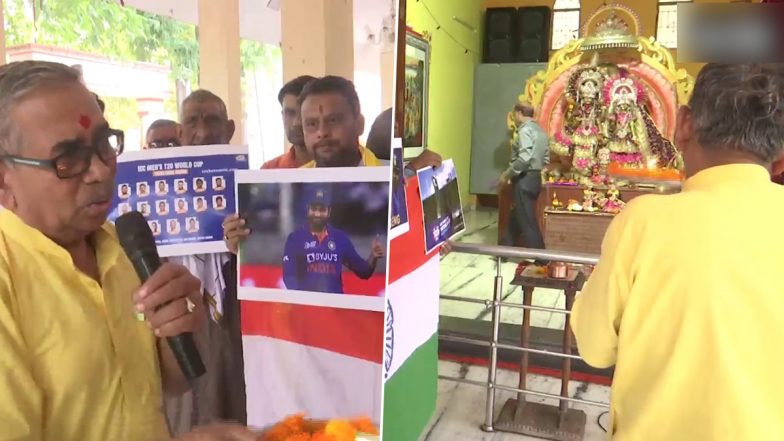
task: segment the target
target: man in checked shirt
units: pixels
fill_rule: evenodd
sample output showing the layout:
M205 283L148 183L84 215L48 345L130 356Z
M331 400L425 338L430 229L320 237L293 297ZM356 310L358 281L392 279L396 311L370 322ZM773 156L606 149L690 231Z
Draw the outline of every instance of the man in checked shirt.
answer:
M373 240L370 257L366 260L359 255L347 234L329 225L331 210L329 196L324 189L319 188L308 198L307 215L307 225L292 232L287 238L284 250L283 265L283 275L285 286L289 289L341 294L344 292L342 275L344 266L362 279L370 279L379 260L384 254L384 250L377 236Z

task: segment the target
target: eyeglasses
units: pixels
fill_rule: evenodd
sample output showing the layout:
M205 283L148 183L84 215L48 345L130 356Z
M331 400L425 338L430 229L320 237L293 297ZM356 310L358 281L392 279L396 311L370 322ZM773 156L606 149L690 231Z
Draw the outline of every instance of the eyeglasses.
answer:
M180 145L179 141L171 139L169 140L156 140L149 143L148 148L152 149L161 148L175 147L179 147Z
M106 166L112 166L116 164L118 156L124 151L124 132L120 130L108 129L105 134L97 139L94 145L88 146L78 143L70 143L65 146L65 151L52 159L46 160L10 155L1 155L0 159L16 164L53 170L59 179L70 179L81 175L89 169L92 158L95 154Z

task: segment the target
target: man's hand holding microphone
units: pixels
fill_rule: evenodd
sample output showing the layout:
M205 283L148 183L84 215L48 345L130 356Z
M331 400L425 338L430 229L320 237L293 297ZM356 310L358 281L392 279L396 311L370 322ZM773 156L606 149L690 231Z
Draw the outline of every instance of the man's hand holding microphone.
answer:
M201 282L183 266L162 262L158 254L153 235L142 215L136 211L119 217L116 222L118 236L122 246L142 282L133 297L135 311L144 315L146 321L159 339L159 354L164 390L169 393L180 394L188 390L193 382L206 372L193 336L199 332L205 324L206 315L201 290ZM201 427L177 437L175 441L255 441L259 436L242 426L233 424L213 424Z

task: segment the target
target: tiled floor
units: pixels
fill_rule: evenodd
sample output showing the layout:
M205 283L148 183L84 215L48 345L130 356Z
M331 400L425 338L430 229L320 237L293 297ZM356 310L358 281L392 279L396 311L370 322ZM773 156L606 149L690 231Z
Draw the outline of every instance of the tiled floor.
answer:
M441 294L482 299L491 299L496 268L495 260L489 257L456 253L452 253L444 258L441 263ZM492 244L497 243L497 212L493 210L482 210L466 213L467 232L457 238L457 242ZM441 315L490 321L490 310L483 305L447 300L441 300ZM564 295L558 290L540 289L535 290L532 303L537 306L564 308ZM506 284L504 297L506 302L522 303L522 290L508 284L512 280L517 262L502 263L502 275ZM563 329L564 315L532 310L531 320L532 326ZM501 318L503 323L522 324L521 309L502 309Z
M516 434L499 432L488 433L479 429L484 422L486 395L486 389L473 385L440 379L437 409L431 425L422 436L423 441L454 441L469 440L518 441L539 439ZM496 268L495 260L490 257L453 253L443 259L441 265L441 293L456 296L484 299L491 299ZM495 244L497 235L497 212L488 210L468 212L465 219L469 230L457 239L458 242ZM441 315L490 321L490 311L484 305L441 300ZM439 374L479 381L487 381L487 371L485 367L465 365L442 361L439 367ZM570 385L570 396L605 403L609 402L609 387L572 381ZM593 406L573 405L587 413L587 420L584 441L596 441L608 439L606 434L596 422L605 409ZM557 290L538 289L534 292L533 305L564 308L564 296ZM505 285L505 301L522 303L522 291L508 284L512 279L517 263L511 262L502 264L502 273ZM560 379L529 374L528 385L531 390L558 394L560 390ZM531 319L533 326L563 329L564 315L532 310ZM502 309L501 320L506 323L521 324L523 315L520 309ZM498 384L513 386L517 385L518 373L499 369ZM498 391L496 397L496 417L507 399L516 395L510 392ZM557 400L529 398L550 404L557 404ZM600 420L605 427L609 422L606 413Z
M433 420L422 436L421 441L467 441L471 440L496 441L523 441L540 439L512 433L494 432L490 433L482 431L480 427L484 422L486 392L484 388L469 384L460 383L448 380L440 380L437 406ZM606 428L609 422L605 409L594 406L575 404L573 408L583 410L587 416L584 441L603 441L609 439L599 423ZM484 367L464 365L442 361L439 365L439 374L479 381L486 381L488 371ZM609 387L572 381L570 385L570 396L592 401L609 402ZM533 375L529 375L527 379L530 390L558 394L560 390L560 381L556 378ZM500 369L496 377L499 384L516 386L518 378L517 373ZM500 391L496 395L496 417L507 399L515 397L515 393ZM527 400L554 405L558 404L558 400L531 397Z

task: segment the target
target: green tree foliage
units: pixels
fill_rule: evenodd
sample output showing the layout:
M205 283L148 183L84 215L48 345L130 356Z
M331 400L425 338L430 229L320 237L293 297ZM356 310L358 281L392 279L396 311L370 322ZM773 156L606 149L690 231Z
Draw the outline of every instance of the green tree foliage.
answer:
M273 75L279 69L282 56L280 48L275 46L265 45L255 41L249 40L241 40L241 59L243 71L243 75L255 72L263 68L269 75Z
M195 26L165 17L122 6L115 0L4 0L6 40L7 47L32 43L66 48L102 55L115 60L149 62L169 66L172 72L172 84L179 80L188 83L193 87L198 84L199 54L198 32ZM281 61L280 49L244 39L241 45L241 61L244 75L263 68L272 75ZM118 127L138 127L137 105L129 100L115 100L106 98L107 114ZM166 109L176 114L176 103L173 96L166 104Z
M121 6L118 2L111 0L5 0L6 14L6 37L8 46L32 43L62 47L99 54L118 60L149 62L171 66L173 79L187 81L194 85L198 78L199 48L196 27L187 23ZM274 69L280 57L279 49L243 39L241 47L241 60L244 72L252 72L259 68Z
M100 97L106 103L105 117L108 122L115 128L121 129L126 131L130 128L140 126L139 109L138 101L129 98L107 97Z
M198 45L194 26L164 17L142 12L130 7L124 7L112 0L6 0L6 36L8 46L32 43L62 47L103 55L117 60L151 62L171 66L174 79L195 81L198 74Z

